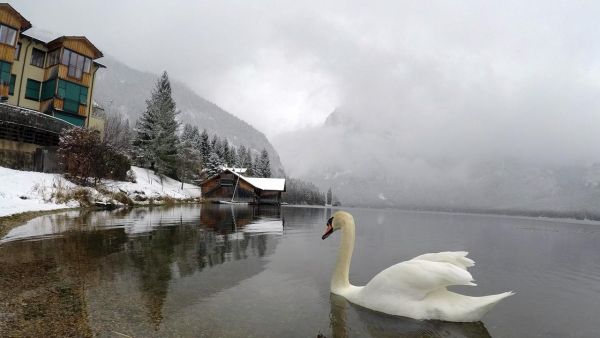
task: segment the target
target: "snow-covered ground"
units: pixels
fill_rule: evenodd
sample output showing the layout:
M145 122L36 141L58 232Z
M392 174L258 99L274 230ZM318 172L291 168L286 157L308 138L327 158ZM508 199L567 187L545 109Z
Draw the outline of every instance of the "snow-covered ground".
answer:
M167 196L176 199L184 199L200 197L200 187L193 185L184 183L183 188L180 181L165 177L162 179L150 170L132 166L131 169L135 175L136 183L117 181L112 181L108 180L103 182L104 186L115 192L120 191L125 193L131 196L142 193L148 198L155 198L163 196Z
M57 203L52 196L57 189L70 190L78 188L78 186L66 180L59 174L51 174L16 170L0 167L0 217L23 212L70 208L79 206L78 202ZM168 178L161 179L150 170L137 167L132 167L137 183L117 181L106 181L102 183L105 188L114 192L121 191L132 197L136 195L154 199L166 196L176 199L200 198L200 187L185 183L181 190L181 182ZM90 195L95 199L106 202L107 198L93 188L85 188L90 190Z

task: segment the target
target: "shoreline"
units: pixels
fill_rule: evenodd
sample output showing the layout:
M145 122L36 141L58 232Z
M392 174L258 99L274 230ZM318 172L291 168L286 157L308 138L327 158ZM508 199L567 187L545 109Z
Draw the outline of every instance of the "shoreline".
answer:
M121 206L114 208L105 208L96 206L84 207L86 206L74 207L69 207L44 210L34 210L22 212L4 216L0 216L0 239L13 229L26 223L31 220L41 216L68 211L86 210L93 211L125 209L131 209L143 207L159 207L168 206L166 207L189 204L196 204L200 205L206 203L202 200L192 201L181 199L183 200L172 200L168 203L157 203L137 204Z

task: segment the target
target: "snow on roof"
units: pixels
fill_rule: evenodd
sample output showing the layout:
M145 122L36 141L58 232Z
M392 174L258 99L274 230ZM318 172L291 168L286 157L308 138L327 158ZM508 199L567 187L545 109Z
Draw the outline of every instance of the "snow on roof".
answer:
M33 27L22 33L24 35L40 41L44 43L48 43L62 36L58 34L50 31L49 31L34 27Z
M228 170L247 182L253 186L262 190L275 191L285 191L285 178L264 178L250 177L244 176L227 168L224 170Z
M262 190L277 191L285 191L285 178L263 178L247 177L240 175L239 176L255 187Z
M247 172L247 168L243 168L229 167L222 167L223 170L227 170L231 171L235 173L239 173L243 174L243 173Z

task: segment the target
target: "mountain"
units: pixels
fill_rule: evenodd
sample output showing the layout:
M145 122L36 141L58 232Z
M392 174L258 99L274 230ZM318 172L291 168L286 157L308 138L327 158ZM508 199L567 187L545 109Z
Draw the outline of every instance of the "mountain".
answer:
M234 146L244 145L251 148L256 155L264 148L269 152L273 176L281 178L284 174L284 170L277 152L265 135L244 121L238 118L197 94L184 84L171 78L171 82L174 99L180 112L179 118L181 122L198 126L200 130L205 129L211 134L215 133L222 137L226 137ZM108 69L99 70L95 84L94 100L106 108L120 111L134 124L137 119L146 108L146 101L149 97L155 85L158 75L133 69L110 56L106 56L101 61Z
M407 136L407 132L398 127L399 123L387 125L388 120L374 125L372 120L362 119L337 109L326 120L323 125L280 135L273 140L281 155L290 176L310 181L325 191L330 187L345 206L396 207L418 209L480 211L520 211L527 214L531 212L568 213L585 211L600 214L600 165L568 164L557 165L500 156L493 153L486 157L477 157L465 150L459 156L426 152L421 144ZM434 147L443 149L444 144L432 138Z

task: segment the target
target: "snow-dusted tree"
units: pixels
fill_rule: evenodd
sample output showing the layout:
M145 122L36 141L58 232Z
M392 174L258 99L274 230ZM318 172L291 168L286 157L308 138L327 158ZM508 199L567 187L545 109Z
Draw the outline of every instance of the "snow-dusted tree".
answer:
M170 176L175 176L178 159L178 146L179 140L177 134L177 130L179 125L176 119L177 114L176 105L172 97L172 93L170 84L167 73L163 72L162 76L158 80L150 98L146 102L146 110L139 119L136 125L136 130L137 134L134 142L137 152L137 156L136 160L140 165L148 167L156 171L160 174Z
M234 146L230 147L230 157L229 161L230 161L232 167L239 167L238 164L238 151Z
M209 156L207 161L205 162L204 169L208 177L212 176L220 172L221 168L224 164L223 160L219 157L219 155L214 152L211 152Z
M270 162L268 152L264 149L263 149L259 157L256 158L255 161L253 169L253 173L255 177L263 177L267 178L272 176L271 175Z
M220 155L223 160L224 161L226 166L230 166L232 165L230 162L230 148L228 142L226 138L222 138L220 144L221 144L220 147L221 151Z
M191 183L193 180L198 179L198 175L200 171L201 165L200 136L198 128L189 124L185 124L180 140L178 155L179 153L179 159L177 169L177 176L182 182L187 182Z
M221 151L220 148L220 144L218 136L215 133L212 138L210 144L210 151L213 152L214 152L220 156ZM209 155L210 157L210 154Z
M332 204L332 192L331 187L330 187L327 192L326 199L326 204Z
M259 164L259 158L258 156L254 156L251 163L251 176L256 177L261 177L262 173Z
M245 168L245 158L246 148L244 145L240 145L240 146L241 147L237 148L236 153L235 165L236 167Z
M200 142L200 148L202 159L203 162L207 161L210 153L211 151L211 147L209 139L209 136L205 128L200 136L201 141Z

